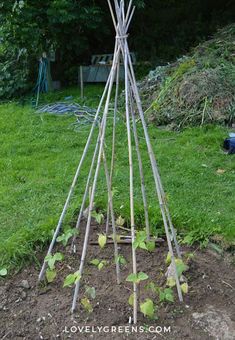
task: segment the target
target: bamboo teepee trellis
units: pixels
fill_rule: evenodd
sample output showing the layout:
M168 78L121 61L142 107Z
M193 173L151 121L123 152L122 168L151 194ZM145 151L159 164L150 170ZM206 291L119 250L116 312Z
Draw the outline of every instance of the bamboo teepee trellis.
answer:
M182 258L180 252L165 196L157 164L150 140L138 90L128 44L128 31L135 9L131 0L126 7L124 0L113 0L113 4L107 0L111 14L116 33L116 39L112 67L93 123L71 187L48 251L48 255L52 253L57 237L60 231L84 161L88 153L89 148L95 129L95 128L104 103L103 113L99 125L99 132L89 172L77 222L76 228L79 228L90 186L91 187L89 203L88 215L79 270L80 274L82 275L85 263L91 226L92 213L98 178L102 161L104 166L108 195L108 200L106 234L108 233L110 216L112 227L117 279L117 283L121 282L119 263L117 260L118 254L118 248L116 238L116 229L113 205L112 188L112 183L116 136L116 117L118 104L119 86L119 68L121 60L124 62L125 76L125 100L126 124L128 143L129 165L130 207L131 234L132 242L132 253L133 273L137 275L137 270L136 251L133 245L136 236L135 225L134 198L134 180L132 146L132 133L133 133L139 168L139 172L141 180L141 187L143 203L145 214L145 221L147 237L149 238L149 219L143 168L136 125L136 118L139 117L143 129L156 189L156 192L164 225L169 251L171 255L171 262L174 272L179 300L183 300L179 279L177 273L175 259L175 251L178 258ZM114 107L112 149L111 166L109 170L105 153L105 135L107 124L107 118L110 112L111 96L114 83L116 88ZM133 310L133 323L137 323L137 285L133 282L133 295L134 299ZM81 280L76 283L71 311L75 311ZM43 279L47 264L44 260L44 262L39 276L39 280ZM75 236L72 242L72 248L74 247L76 238Z

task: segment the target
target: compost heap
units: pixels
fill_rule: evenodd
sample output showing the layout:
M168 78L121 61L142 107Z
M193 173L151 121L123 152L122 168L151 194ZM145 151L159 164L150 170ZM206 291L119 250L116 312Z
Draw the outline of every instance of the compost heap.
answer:
M163 66L159 66L146 77L139 85L141 95L148 120L160 125L168 125L175 129L190 125L193 126L213 123L226 124L232 126L235 122L235 24L227 26L221 30L211 39L197 46L190 54L179 59L174 63Z

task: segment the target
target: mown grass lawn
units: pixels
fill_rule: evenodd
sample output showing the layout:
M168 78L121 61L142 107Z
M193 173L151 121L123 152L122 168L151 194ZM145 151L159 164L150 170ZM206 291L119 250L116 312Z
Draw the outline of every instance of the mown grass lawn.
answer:
M46 114L40 115L29 105L22 106L16 103L0 104L0 138L1 152L0 167L1 171L0 186L0 266L20 265L26 261L35 257L36 245L45 245L56 225L89 132L89 125L77 131L73 127L74 117L50 115ZM221 149L222 140L229 134L227 129L220 127L208 127L187 129L180 133L162 130L150 125L149 131L156 154L174 222L181 238L187 237L188 242L204 241L214 234L222 234L227 241L235 242L235 216L234 212L235 202L234 188L235 176L235 156L227 156ZM115 212L128 219L129 204L128 195L128 166L127 141L124 133L125 129L125 122L120 118L117 124L117 140L116 163L114 175L115 199ZM147 185L148 189L149 209L153 231L163 229L156 198L142 130L139 125L138 132L140 137ZM79 204L89 165L91 152L85 164L64 225L70 223ZM141 193L137 171L138 167L135 156L134 162L136 215L137 225L143 225L143 211L141 203ZM103 172L101 171L96 200L96 205L101 209L106 208L106 197ZM79 100L78 89L69 89L43 98L45 102L61 100L68 95L73 95L75 100ZM84 103L94 106L98 103L102 88L92 86L86 89L88 97ZM110 119L107 134L107 154L110 149L111 136ZM218 169L225 170L218 173ZM95 143L94 139L91 150Z

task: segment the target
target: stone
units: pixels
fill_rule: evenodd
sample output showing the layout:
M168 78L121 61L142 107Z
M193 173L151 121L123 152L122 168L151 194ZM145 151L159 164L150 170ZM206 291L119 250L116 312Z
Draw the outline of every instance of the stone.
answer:
M28 281L26 280L22 280L20 284L21 287L25 289L30 289L30 286Z

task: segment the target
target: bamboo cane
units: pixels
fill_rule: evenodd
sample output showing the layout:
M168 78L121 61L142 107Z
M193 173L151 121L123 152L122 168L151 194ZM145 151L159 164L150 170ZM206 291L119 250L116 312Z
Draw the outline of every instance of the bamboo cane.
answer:
M182 293L177 273L174 254L171 242L171 239L169 231L168 222L165 210L165 206L166 202L162 199L162 193L161 189L162 185L159 184L158 169L155 157L153 152L146 125L143 111L139 95L132 63L129 50L127 42L124 47L120 38L120 40L122 53L124 53L124 49L126 49L126 54L128 57L128 76L131 84L141 120L144 131L147 146L155 181L157 195L159 200L160 208L162 215L166 234L169 251L171 255L171 259L175 274L175 278L177 287L178 296L180 301L183 301ZM123 37L125 31L122 26L117 0L114 0L117 14L117 17L119 24L116 28L117 36L122 35Z
M95 128L97 120L107 91L111 80L111 71L104 90L102 96L101 100L97 109L96 115L95 115L85 147L82 155L77 169L71 186L64 206L51 242L48 250L47 255L51 254L52 251L54 247L54 245L58 236L65 216L69 205L70 200L74 191L75 186L77 182L78 177L80 173L81 168L87 154L90 144ZM45 258L38 278L39 282L43 280L45 271L47 266L47 261L46 263ZM116 42L115 46L115 50L119 53L120 49Z
M137 110L142 124L155 184L157 196L164 225L169 251L171 255L171 262L174 270L177 289L179 300L183 300L179 279L177 274L174 251L172 244L173 240L176 249L177 257L181 256L174 227L171 218L157 163L150 140L141 103L127 40L128 35L127 32L133 16L135 8L130 0L129 4L126 9L124 0L114 0L115 13L110 1L111 0L107 0L110 10L116 33L116 39L112 67L100 102L81 158L61 215L47 254L51 253L60 230L82 166L88 151L94 132L97 119L104 101L105 105L94 152L90 167L82 202L76 226L77 230L79 228L83 211L89 190L90 183L92 181L87 222L84 236L82 253L80 261L79 271L83 280L83 272L87 254L91 225L92 213L101 163L103 158L108 195L107 222L109 224L109 215L111 215L112 226L113 232L114 254L116 265L117 282L120 283L120 270L118 260L118 248L112 193L112 182L114 167L115 151L116 129L116 121L119 81L119 71L120 53L124 61L125 78L126 124L128 143L129 173L130 207L131 233L132 259L133 273L137 275L137 268L136 251L134 247L135 236L134 185L134 177L132 147L132 137L131 122L132 120L133 132L139 167L143 203L145 211L146 232L149 238L149 220L143 168L136 125L134 107L134 100L137 106ZM105 136L111 96L115 76L116 74L116 89L114 111L111 168L109 173L105 151ZM137 324L137 313L138 297L137 284L133 282L133 295L134 299L133 310L133 322ZM73 297L72 308L72 312L75 312L80 286L81 280L76 283ZM46 266L45 259L39 276L39 280L43 279ZM106 233L108 233L108 224L106 227ZM91 178L95 167L93 179ZM76 237L74 237L72 244L73 245Z
M121 8L118 5L117 1L115 0L115 6L118 25L114 28L116 28L116 37L121 47L124 62L125 74L125 90L126 112L126 119L128 142L129 165L129 169L130 175L129 174L130 186L130 202L131 224L132 248L132 254L133 274L137 275L136 251L134 247L135 235L135 230L134 207L134 189L133 172L132 153L131 130L130 124L129 101L129 90L128 67L127 45L126 34L126 30L124 26L125 24L125 18L122 22ZM137 291L137 284L133 281L133 323L136 324L137 322L138 297L137 296L138 292Z
M116 86L115 97L114 108L113 127L112 146L111 168L110 171L110 183L112 189L112 182L114 169L115 155L115 148L116 130L116 124L117 112L118 104L119 86L119 81L120 63L120 57L117 65L116 80ZM109 225L109 205L108 203L107 211L106 230L106 235L108 235Z
M96 169L94 177L93 182L90 201L89 210L84 241L82 253L79 270L79 271L82 276L86 256L89 237L91 221L91 216L93 205L98 177L101 161L102 154L104 145L105 132L110 101L113 84L117 66L117 62L119 59L120 48L118 48L114 56L113 64L110 73L110 82L108 87L108 91L103 116L102 122L101 127L102 125L102 130L100 140L100 144L98 157ZM74 294L72 306L72 312L74 312L76 308L77 299L79 291L80 285L80 280L76 284Z
M84 210L87 197L89 190L90 183L94 167L98 152L99 146L99 140L100 136L98 134L98 136L91 164L88 176L84 193L77 221L75 229L78 230L79 230L80 225ZM77 240L77 235L76 233L73 237L70 251L72 252L73 250L75 254L76 250L75 247L74 249L76 238Z
M149 222L148 207L146 195L145 182L143 168L142 160L139 145L139 143L137 131L135 117L133 107L133 102L132 93L130 90L130 99L131 103L130 106L132 117L132 121L133 131L136 149L137 156L138 160L139 170L141 182L141 187L143 203L144 207L145 219L145 223L147 239L149 242L150 238L150 229Z
M121 281L120 276L120 267L119 263L118 258L119 253L118 252L117 235L115 223L115 219L113 207L113 203L111 185L110 178L108 170L107 161L106 162L105 152L103 148L103 157L105 173L107 185L108 193L108 198L111 216L112 226L113 235L114 249L114 258L116 266L117 284L120 284Z
M135 236L135 229L134 206L134 189L133 166L132 151L131 130L130 123L129 100L129 90L128 67L127 44L126 39L120 36L119 41L120 43L123 38L124 48L123 54L125 73L125 91L126 113L126 120L127 130L128 142L129 164L129 170L130 176L129 174L130 186L130 203L131 225L132 247L132 256L133 274L137 275L137 270L136 251L134 246ZM137 293L138 295L137 288L137 284L133 281L133 323L136 324L137 322L137 316L138 300ZM118 8L116 0L115 2L116 8L119 24L120 30L122 26L121 17L121 9ZM124 17L123 20L124 22Z
M155 162L154 171L155 171L155 175L157 179L160 192L162 197L163 205L165 211L166 217L170 226L171 231L175 246L178 258L182 258L182 257L179 246L177 240L175 231L169 211L169 210L165 196L165 193L162 184L157 164L153 151L151 153L153 156L153 162ZM144 118L144 114L142 108L141 101L138 93L138 89L136 84L136 80L134 80L133 85L137 90L137 96L136 103L137 101L138 110L142 109L142 114L143 120ZM129 62L131 66L132 70L132 76L134 73L133 67L132 65L130 55L129 56ZM145 125L144 132L145 130L145 139L146 137L146 131L148 135L148 133L146 124L144 120ZM151 143L149 138L148 136L149 142L149 144L152 149ZM143 122L141 118L142 124Z
M76 229L80 229L79 228L81 221L81 220L85 206L87 195L89 191L90 182L92 174L94 167L95 162L99 148L99 142L100 140L101 128L99 124L99 132L96 143L95 149L92 160L91 165L88 176L84 194L77 221L76 225ZM78 235L75 234L72 241L70 250L71 252L74 248L74 244ZM73 251L76 252L76 251L77 250Z
M133 67L132 65L129 50L128 53L130 71L129 78L131 83L136 102L141 120L145 136L147 146L151 164L153 172L155 183L157 195L159 200L160 208L163 219L165 231L166 234L169 251L171 255L171 259L175 274L175 278L177 287L178 296L180 301L183 301L183 298L181 289L179 279L177 272L174 253L172 246L171 241L168 225L167 217L165 213L165 203L162 197L161 187L162 187L159 183L158 169L156 161L148 133L143 111L139 95L135 77Z
M163 205L167 218L168 221L170 225L170 227L172 234L173 240L174 240L177 253L178 257L182 258L181 257L181 255L176 237L175 231L173 226L172 221L170 216L168 207L166 202L165 195L162 185L158 169L157 165L156 168L156 176L158 180L158 185L162 195ZM131 69L132 75L134 75L134 80L135 86L137 90L137 95L138 93L138 91L135 78L133 67L130 55L130 53L128 50L128 55L130 67ZM119 34L118 31L119 29L120 31L120 27L119 24L116 28L117 35ZM117 1L115 0L115 5L117 9L118 6ZM141 108L142 110L142 107L140 99L139 100ZM119 17L118 19L120 19L120 14ZM122 49L123 51L123 47L121 47ZM123 32L120 33L123 34ZM156 159L155 162L156 164Z

